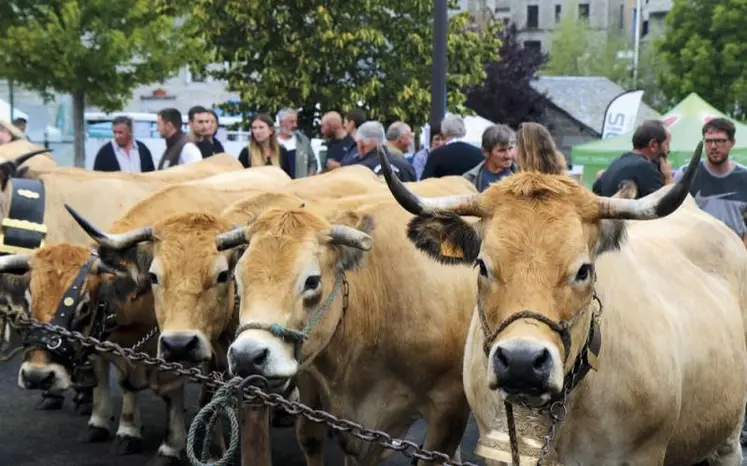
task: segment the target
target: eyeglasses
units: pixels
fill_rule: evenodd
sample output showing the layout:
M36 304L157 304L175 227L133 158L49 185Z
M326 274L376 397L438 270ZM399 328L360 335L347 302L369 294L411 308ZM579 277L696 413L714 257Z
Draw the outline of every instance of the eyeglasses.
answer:
M729 140L728 139L720 138L708 138L704 139L705 146L710 144L714 145L721 146L725 145Z

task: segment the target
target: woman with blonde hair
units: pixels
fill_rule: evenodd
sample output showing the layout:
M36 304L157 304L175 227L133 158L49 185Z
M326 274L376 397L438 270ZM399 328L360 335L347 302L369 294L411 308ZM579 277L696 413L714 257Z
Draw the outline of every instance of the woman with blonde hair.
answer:
M542 124L527 122L520 125L516 134L516 161L522 171L536 171L551 174L561 174L566 173L567 167L567 163L563 154L557 150L556 146L552 137L547 129Z
M272 165L282 168L292 179L295 167L289 166L289 162L286 149L278 143L272 118L266 114L257 114L253 119L251 125L251 136L248 144L240 153L238 159L244 167L248 168L254 166Z

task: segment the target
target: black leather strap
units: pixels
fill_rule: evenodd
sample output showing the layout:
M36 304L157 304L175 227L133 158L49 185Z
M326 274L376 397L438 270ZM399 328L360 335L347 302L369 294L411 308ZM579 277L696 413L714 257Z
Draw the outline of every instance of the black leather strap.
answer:
M12 189L9 213L7 217L2 220L2 231L0 245L0 255L19 253L27 253L31 250L41 247L46 235L46 227L44 223L45 203L45 190L42 181L19 178L12 178L10 184Z
M73 364L75 356L75 347L71 341L50 333L43 329L36 328L29 331L24 338L23 345L27 347L36 347L48 351L57 362L67 367ZM66 291L59 303L55 316L49 323L54 326L62 327L69 330L79 302L81 289L87 275L97 256L92 254L88 261L78 272L71 285Z

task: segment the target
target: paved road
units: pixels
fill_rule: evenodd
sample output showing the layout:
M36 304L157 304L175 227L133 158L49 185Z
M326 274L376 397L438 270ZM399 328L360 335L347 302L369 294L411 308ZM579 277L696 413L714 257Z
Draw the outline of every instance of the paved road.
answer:
M62 410L47 412L34 411L34 407L40 398L39 393L21 390L16 384L20 355L12 361L0 365L0 466L144 466L156 451L165 428L165 406L150 392L140 392L144 430L145 452L140 455L117 456L109 452L109 444L86 444L80 439L86 432L87 418L74 413L68 397ZM273 465L305 466L305 462L296 440L293 428L285 429L273 429L272 436ZM462 444L463 459L483 464L471 455L477 440L476 425L471 421ZM190 420L197 410L198 387L191 384L188 388L188 415ZM336 444L329 442L326 453L326 463L332 465L342 465L340 452ZM409 459L395 452L384 464L388 466L409 464ZM419 422L411 429L408 438L419 443L423 437L423 425ZM120 403L119 392L116 388L115 413L119 411ZM112 432L116 431L116 425L112 424ZM112 387L117 386L112 379Z

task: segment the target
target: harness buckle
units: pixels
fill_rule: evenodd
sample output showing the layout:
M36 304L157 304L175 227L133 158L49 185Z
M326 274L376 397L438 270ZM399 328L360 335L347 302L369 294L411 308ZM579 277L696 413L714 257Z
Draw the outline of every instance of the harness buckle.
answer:
M14 246L5 244L5 230L8 228L13 228L42 234L42 238L40 243L39 248L44 246L47 232L47 225L28 221L9 218L5 217L0 224L0 253L16 254L17 253L27 253L36 249L37 248L27 248L18 246Z
M61 337L54 335L55 336L50 336L46 344L47 349L51 351L53 351L61 347L62 341Z

